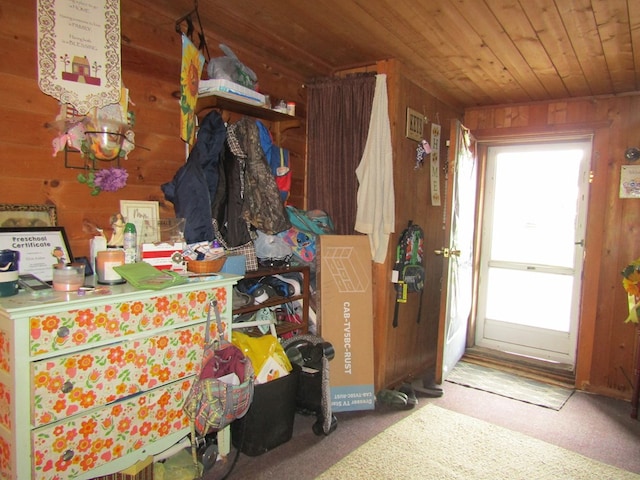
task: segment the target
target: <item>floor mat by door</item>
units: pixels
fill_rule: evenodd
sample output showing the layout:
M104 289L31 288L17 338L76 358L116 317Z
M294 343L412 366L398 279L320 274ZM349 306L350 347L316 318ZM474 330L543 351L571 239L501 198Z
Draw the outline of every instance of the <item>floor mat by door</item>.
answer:
M572 389L551 385L506 372L466 362L460 361L445 380L449 382L484 391L555 410L560 410L575 390Z

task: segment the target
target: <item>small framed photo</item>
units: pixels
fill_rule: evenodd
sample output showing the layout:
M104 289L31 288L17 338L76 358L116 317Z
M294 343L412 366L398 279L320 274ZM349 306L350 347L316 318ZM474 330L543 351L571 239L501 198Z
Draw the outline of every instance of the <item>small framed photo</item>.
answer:
M0 228L7 228L45 227L57 226L57 217L55 205L23 204L0 204Z
M155 243L160 241L160 236L158 228L159 214L159 203L156 201L142 201L120 200L120 213L123 215L125 222L133 223L136 227L138 243Z
M419 112L410 108L407 108L406 121L406 138L419 142L425 137L423 131L424 129L425 117Z
M27 227L23 228L0 228L0 249L7 249L19 251L19 274L31 273L46 282L51 282L53 277L52 267L57 264L72 263L74 259L63 227Z

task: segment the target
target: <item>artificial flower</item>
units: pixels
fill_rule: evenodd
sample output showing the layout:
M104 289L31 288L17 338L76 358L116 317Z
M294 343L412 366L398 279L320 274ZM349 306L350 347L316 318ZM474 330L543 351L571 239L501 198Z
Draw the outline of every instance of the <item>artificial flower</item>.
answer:
M118 167L111 167L107 169L95 170L91 170L86 174L79 174L77 178L80 183L87 184L92 190L91 195L98 195L101 191L114 192L126 186L128 175L126 169Z
M622 272L623 278L622 283L624 288L628 295L629 315L625 321L625 324L629 322L638 324L640 320L640 301L637 300L640 296L640 257L625 267Z
M103 169L96 172L94 184L104 191L113 192L123 188L126 184L128 176L126 169L117 167L112 167L107 169Z

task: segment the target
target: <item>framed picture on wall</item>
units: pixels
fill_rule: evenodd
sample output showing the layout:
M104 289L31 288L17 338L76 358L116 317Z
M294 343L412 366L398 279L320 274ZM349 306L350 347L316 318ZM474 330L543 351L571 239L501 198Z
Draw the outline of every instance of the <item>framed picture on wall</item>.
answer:
M158 227L159 215L159 203L155 201L120 200L120 211L124 218L125 222L135 224L139 243L153 243L161 241Z
M5 228L47 227L57 226L57 217L55 205L41 204L0 204L0 227Z
M28 227L24 228L0 228L0 249L7 249L19 251L19 274L30 273L47 282L51 282L53 277L52 269L54 265L59 264L72 263L74 259L63 227Z
M420 142L424 137L424 127L425 117L419 112L410 108L407 108L406 115L406 132L405 136L409 139Z

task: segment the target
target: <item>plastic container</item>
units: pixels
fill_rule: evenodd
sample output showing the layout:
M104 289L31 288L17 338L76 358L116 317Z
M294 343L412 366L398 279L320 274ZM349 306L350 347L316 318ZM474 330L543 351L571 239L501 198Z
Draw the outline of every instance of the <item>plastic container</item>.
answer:
M231 424L231 436L233 445L248 456L258 456L290 440L292 436L296 409L296 398L300 369L299 365L293 365L293 369L288 375L266 383L255 385L253 401L246 415Z
M84 285L85 269L85 264L73 263L71 264L62 264L54 265L52 271L53 289L57 291L77 291Z
M19 269L19 259L20 255L19 251L7 249L0 250L0 297L5 297L15 295L18 293L19 289L18 283Z

